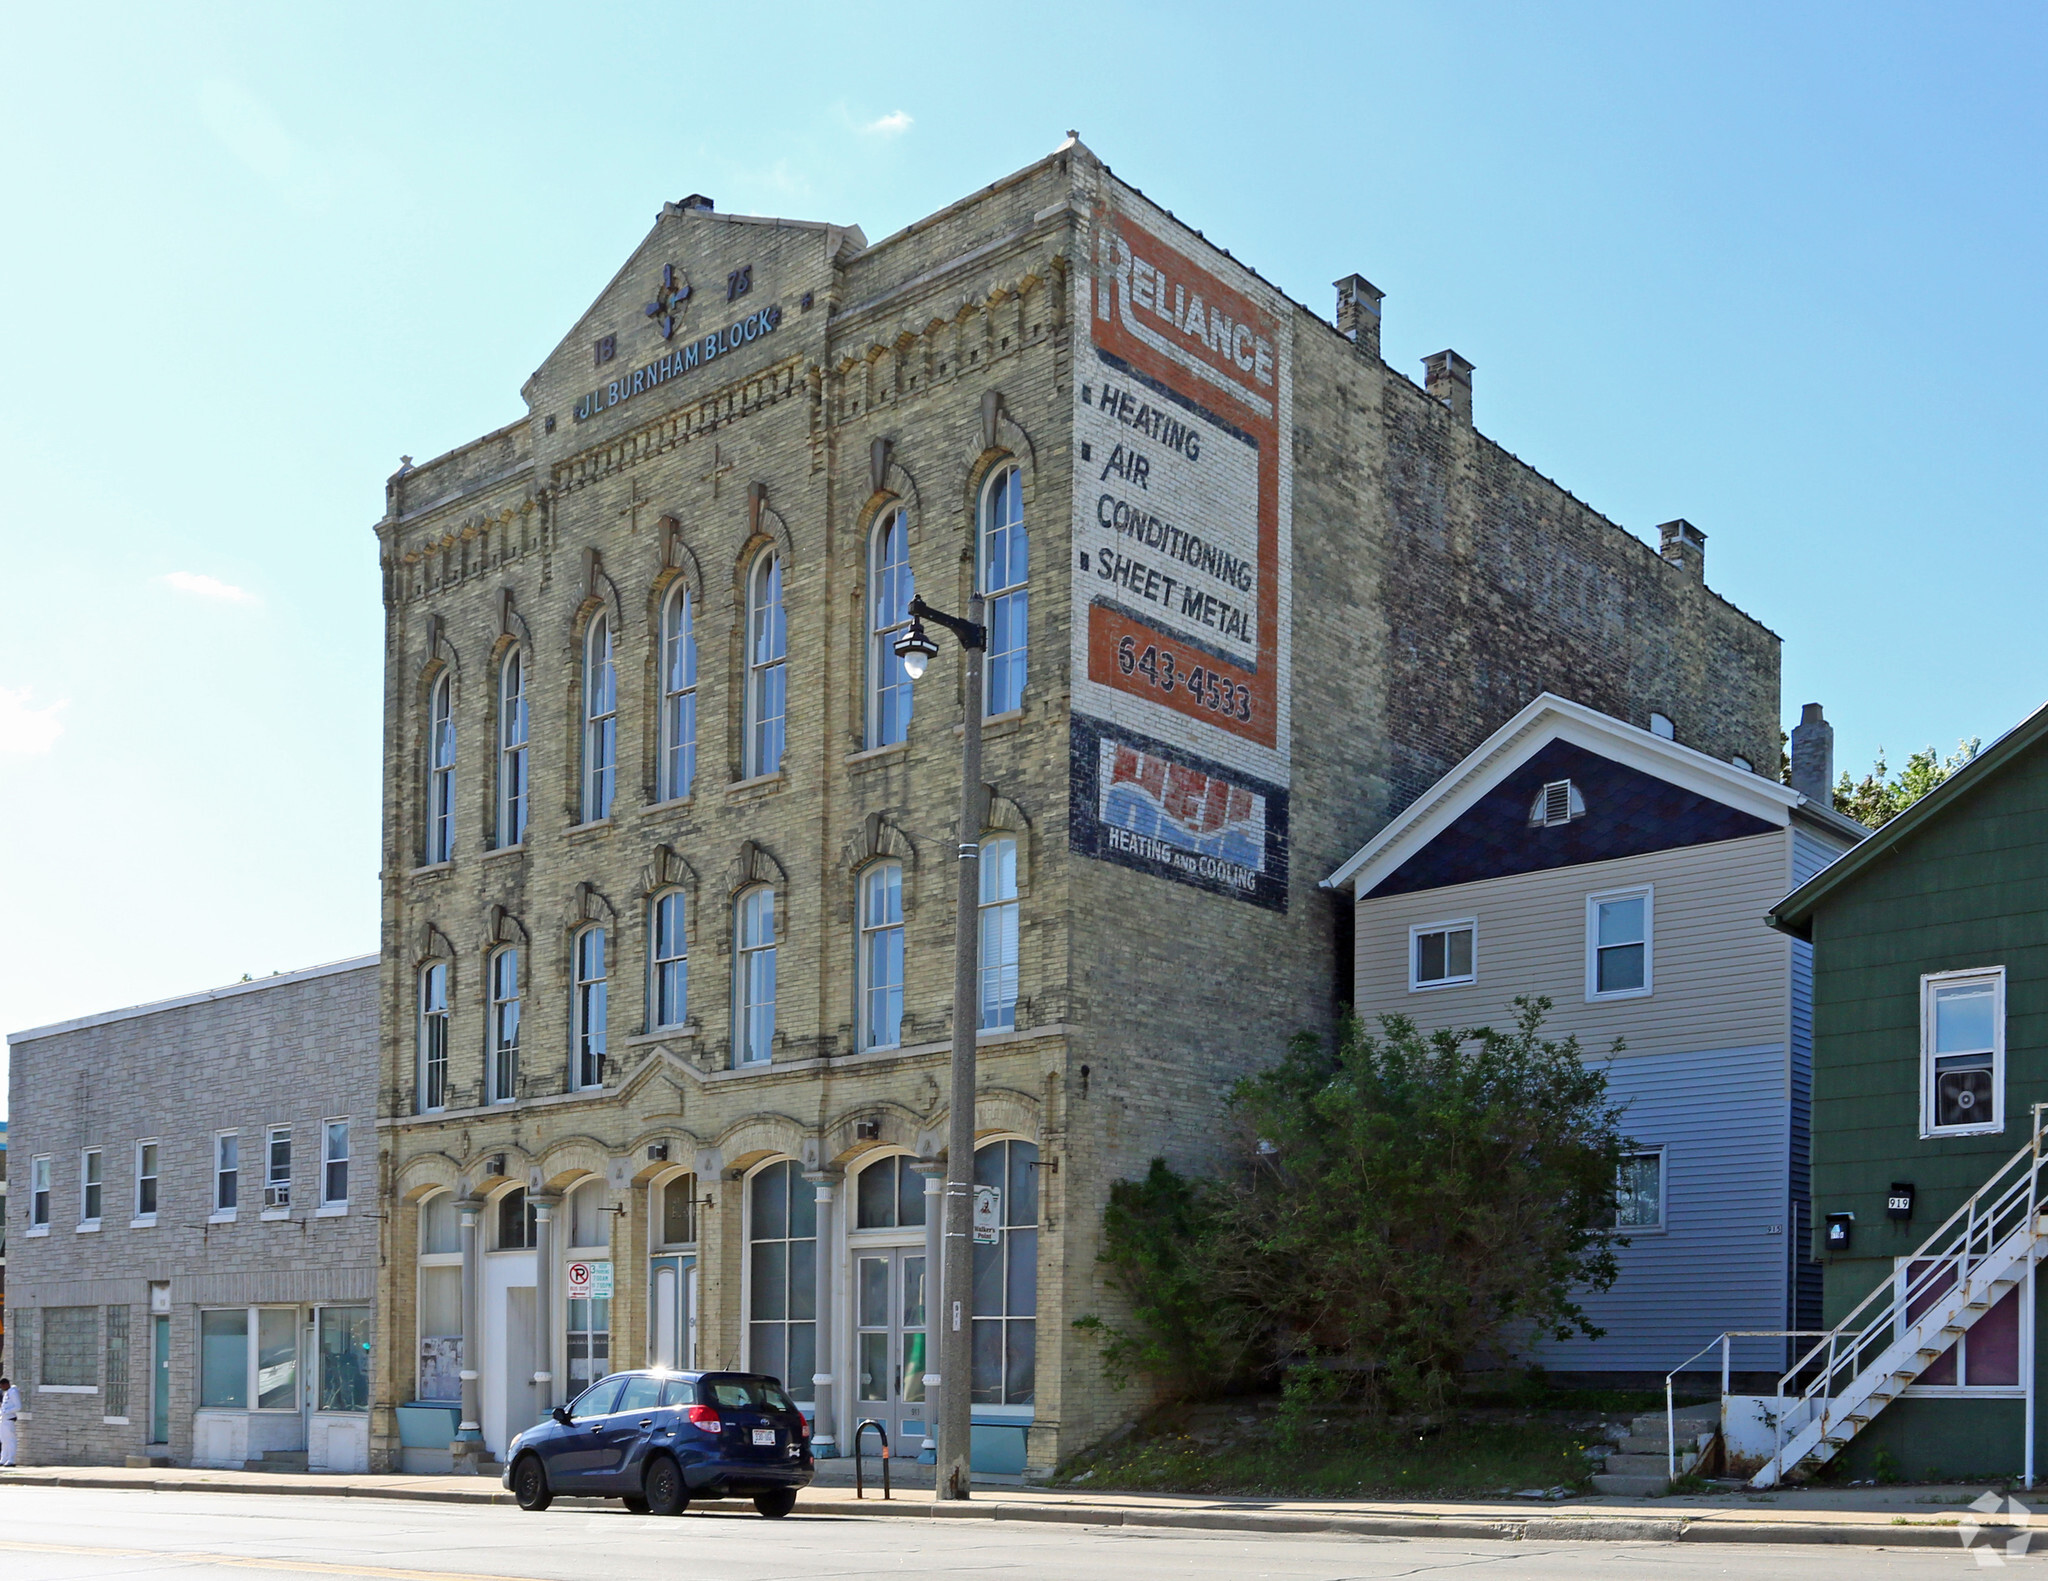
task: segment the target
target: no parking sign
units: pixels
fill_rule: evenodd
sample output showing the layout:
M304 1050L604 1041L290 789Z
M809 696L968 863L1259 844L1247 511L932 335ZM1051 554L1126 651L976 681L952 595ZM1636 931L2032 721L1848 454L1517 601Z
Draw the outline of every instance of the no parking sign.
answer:
M567 1294L570 1299L610 1299L614 1293L614 1265L610 1260L570 1262L567 1269Z

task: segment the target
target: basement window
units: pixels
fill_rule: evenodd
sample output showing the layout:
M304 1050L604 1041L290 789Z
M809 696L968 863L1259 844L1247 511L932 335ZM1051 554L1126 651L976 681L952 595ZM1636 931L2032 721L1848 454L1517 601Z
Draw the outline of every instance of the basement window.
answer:
M2004 1000L2005 970L1998 967L1928 974L1921 977L1922 1021L1922 1137L1995 1133L2003 1130Z
M1531 806L1528 823L1533 827L1559 827L1585 815L1586 807L1583 797L1571 781L1567 779L1546 783L1537 794Z

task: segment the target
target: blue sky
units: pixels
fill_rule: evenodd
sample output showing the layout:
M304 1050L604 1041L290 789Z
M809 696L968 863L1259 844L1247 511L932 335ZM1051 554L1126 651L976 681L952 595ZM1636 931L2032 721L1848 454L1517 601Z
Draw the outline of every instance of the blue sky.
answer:
M1752 5L988 6L358 5L28 8L11 17L0 340L0 1027L17 1028L375 948L380 611L372 525L399 454L428 457L520 414L518 388L645 231L662 201L704 190L725 209L860 223L875 238L1049 151L1072 126L1117 170L1320 312L1354 269L1387 291L1385 351L1402 370L1447 345L1475 361L1479 426L1637 534L1681 514L1707 531L1709 582L1785 637L1785 704L1826 703L1845 764L2005 729L2044 696L2036 470L2044 405L2043 12L2017 6Z

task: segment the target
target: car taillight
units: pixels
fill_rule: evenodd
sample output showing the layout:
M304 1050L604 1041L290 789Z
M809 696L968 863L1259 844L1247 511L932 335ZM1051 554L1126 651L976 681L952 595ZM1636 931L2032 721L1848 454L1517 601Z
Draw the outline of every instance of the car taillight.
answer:
M720 1432L723 1424L719 1415L714 1408L700 1404L691 1406L688 1411L688 1421L702 1431L714 1435Z
M809 1439L813 1429L813 1425L810 1419L799 1415L799 1426L800 1436L805 1439Z

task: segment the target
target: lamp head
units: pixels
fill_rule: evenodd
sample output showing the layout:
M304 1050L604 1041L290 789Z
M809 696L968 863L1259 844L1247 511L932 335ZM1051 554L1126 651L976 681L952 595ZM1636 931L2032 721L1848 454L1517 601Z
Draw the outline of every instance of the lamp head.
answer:
M906 675L913 683L924 674L930 661L938 652L937 645L928 634L920 621L914 620L909 628L893 646L893 651L902 661Z

